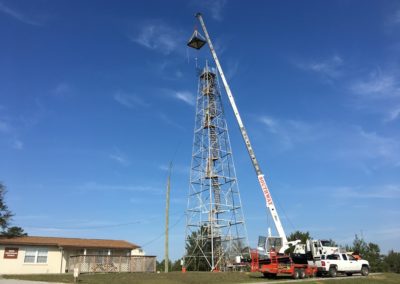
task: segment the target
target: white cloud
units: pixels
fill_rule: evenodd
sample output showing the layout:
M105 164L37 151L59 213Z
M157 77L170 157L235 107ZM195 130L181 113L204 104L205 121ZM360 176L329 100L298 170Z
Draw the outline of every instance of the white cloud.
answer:
M183 90L184 91L180 91L168 89L161 89L159 91L167 96L167 97L175 99L185 103L186 104L190 106L194 106L196 102L195 101L195 96L192 92Z
M394 18L394 23L396 24L400 24L400 9L396 11Z
M341 160L346 161L346 165L350 165L361 166L363 170L370 172L384 166L397 166L400 162L400 145L395 137L390 137L371 131L367 131L359 126L351 126L320 122L316 123L311 123L299 120L283 119L278 119L267 116L258 117L258 121L264 125L266 130L271 134L268 138L270 142L275 141L277 147L284 151L291 150L295 148L300 149L304 152L309 150L311 145L316 145L310 154L312 156L315 152L315 147L319 148L317 159L333 160Z
M70 226L66 225L55 227L57 226L27 226L26 228L30 230L41 231L53 233L77 232L83 231L94 230L105 228L123 227L141 223L143 222L138 220L134 221L122 223L117 223L110 221L95 221L87 222L77 221L75 227L74 225Z
M173 165L172 168L172 175L177 174L181 174L188 175L190 172L190 167L188 166L177 165ZM163 171L168 172L169 170L169 165L159 165L158 168Z
M340 56L336 55L335 55L327 59L316 61L317 60L306 62L296 62L295 64L299 68L305 70L314 72L333 79L339 77L343 74L342 73L341 67L343 66L343 60Z
M367 132L360 128L358 129L358 133L361 139L364 143L366 149L364 149L364 155L367 155L373 158L378 157L383 157L388 158L392 157L395 151L398 146L398 141L391 138L389 138L379 135L375 132ZM375 149L375 151L370 151L371 149Z
M357 81L350 86L351 90L355 93L371 99L382 99L400 96L400 87L398 77L393 74L384 74L380 71L376 71L369 74L368 78Z
M395 120L400 117L400 105L399 105L388 111L387 117L385 121L387 122Z
M128 166L130 163L129 159L127 158L125 154L120 151L121 150L117 149L118 148L114 149L113 153L110 154L109 157L110 158L115 161L124 166Z
M400 8L393 13L394 14L389 15L387 21L386 20L386 25L389 27L397 27L395 26L400 25Z
M161 53L167 55L175 51L179 50L179 46L183 40L183 36L182 34L165 23L161 22L154 22L143 26L138 34L130 37L131 40L147 48Z
M7 132L11 130L11 127L7 122L3 121L0 120L0 132L6 133Z
M237 73L239 69L239 62L237 61L228 61L227 64L227 70L226 74L227 78L232 79Z
M258 118L258 121L265 125L268 131L272 134L280 141L280 145L286 150L291 149L297 144L314 141L321 138L324 133L320 130L320 126L316 124L309 123L304 121L287 119L288 120L281 120L273 118L269 116L262 116Z
M22 150L24 146L23 142L17 139L16 138L13 142L12 146L13 148L18 150Z
M150 62L149 61L148 66L155 75L166 80L171 80L175 81L180 79L184 77L184 73L180 70L180 66L177 65L177 61L175 60L171 60L170 56L165 58L167 59L160 61L154 62Z
M328 193L329 191L332 196L341 199L350 199L354 198L361 199L400 199L400 185L396 185L388 184L389 185L376 186L367 188L358 186L359 187L349 187L345 186L333 188L326 188Z
M182 78L183 76L183 72L179 70L176 70L175 73L175 77L178 78Z
M194 95L190 92L186 91L176 91L174 94L174 98L178 99L178 100L182 101L191 106L194 106L195 104L195 99Z
M7 138L9 146L17 150L22 150L24 146L23 142L20 140L16 138L18 130L9 123L3 120L0 120L0 134L4 135Z
M400 74L398 70L387 70L383 72L379 69L369 73L369 74L363 78L353 80L349 85L349 89L353 93L355 100L355 108L365 110L371 113L377 113L383 116L383 122L388 123L400 118L400 80L398 80Z
M213 19L218 21L222 21L223 17L222 15L225 4L226 6L227 1L225 0L214 0L212 1L208 1L208 6L211 13Z
M400 160L400 146L396 138L384 136L375 132L368 132L359 126L351 126L351 127L332 129L327 129L335 139L335 143L332 145L331 154L331 159L338 159L347 161L349 163L357 163L363 167L368 172L384 166L395 166Z
M107 184L101 184L94 182L87 182L77 187L83 192L89 192L93 191L106 192L116 192L120 191L133 192L142 193L157 194L161 193L163 188L165 187L160 187L160 188L148 185L129 185Z
M260 118L260 121L267 126L268 130L272 133L277 133L277 122L276 120L271 118L271 117L264 116Z
M216 20L217 21L222 21L223 19L223 10L227 2L226 0L204 0L202 1L192 1L192 5L197 6L197 9L208 12L207 13L207 15L211 15L212 19Z
M70 95L72 91L72 87L67 83L64 82L60 83L50 92L57 97L64 97Z
M182 130L186 129L181 125L172 120L170 117L163 113L158 113L158 117L165 123L174 127L181 130Z
M148 107L149 105L148 103L144 101L141 97L135 94L129 94L119 91L113 95L115 101L124 106L129 108L142 107Z
M29 220L35 220L33 221L49 219L52 217L49 215L17 215L13 218L19 221L20 220L24 221Z
M42 24L36 21L35 21L24 15L18 11L7 6L0 2L0 12L1 12L8 15L17 20L26 24L37 26L39 26Z

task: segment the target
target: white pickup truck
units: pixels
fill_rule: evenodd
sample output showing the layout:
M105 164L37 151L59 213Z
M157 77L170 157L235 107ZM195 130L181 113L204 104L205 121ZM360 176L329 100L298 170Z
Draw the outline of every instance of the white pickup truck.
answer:
M361 259L358 260L351 255L344 253L336 253L334 254L322 254L320 260L317 260L315 263L318 269L318 275L324 275L328 274L329 276L334 277L339 273L344 273L350 277L353 273L360 273L364 276L367 276L369 273L369 261Z

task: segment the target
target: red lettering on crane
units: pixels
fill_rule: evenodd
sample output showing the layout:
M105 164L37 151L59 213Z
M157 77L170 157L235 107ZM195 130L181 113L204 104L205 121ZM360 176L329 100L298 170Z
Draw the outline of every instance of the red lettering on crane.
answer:
M270 193L268 187L264 178L264 175L259 175L258 178L259 182L263 192L264 196L266 200L267 206L269 206L273 204L272 198Z

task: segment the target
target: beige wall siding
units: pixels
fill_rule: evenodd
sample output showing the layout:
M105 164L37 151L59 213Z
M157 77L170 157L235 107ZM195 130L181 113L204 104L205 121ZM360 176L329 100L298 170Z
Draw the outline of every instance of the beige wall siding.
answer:
M48 247L26 246L6 245L8 246L0 245L0 274L36 274L57 273L64 272L66 263L65 255L63 260L63 264L61 263L62 255L62 250L56 247ZM48 250L47 259L47 263L24 263L26 248L43 248ZM10 259L4 258L4 253L6 247L18 248L18 257L15 259Z

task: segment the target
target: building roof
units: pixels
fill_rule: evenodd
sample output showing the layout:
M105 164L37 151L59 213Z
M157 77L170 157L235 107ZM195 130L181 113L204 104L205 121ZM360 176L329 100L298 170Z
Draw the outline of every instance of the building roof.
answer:
M36 236L24 236L26 237L6 238L0 238L0 245L16 245L49 246L65 247L82 248L92 248L115 249L135 249L141 247L137 245L126 241L120 240L91 239L73 238L44 237Z

